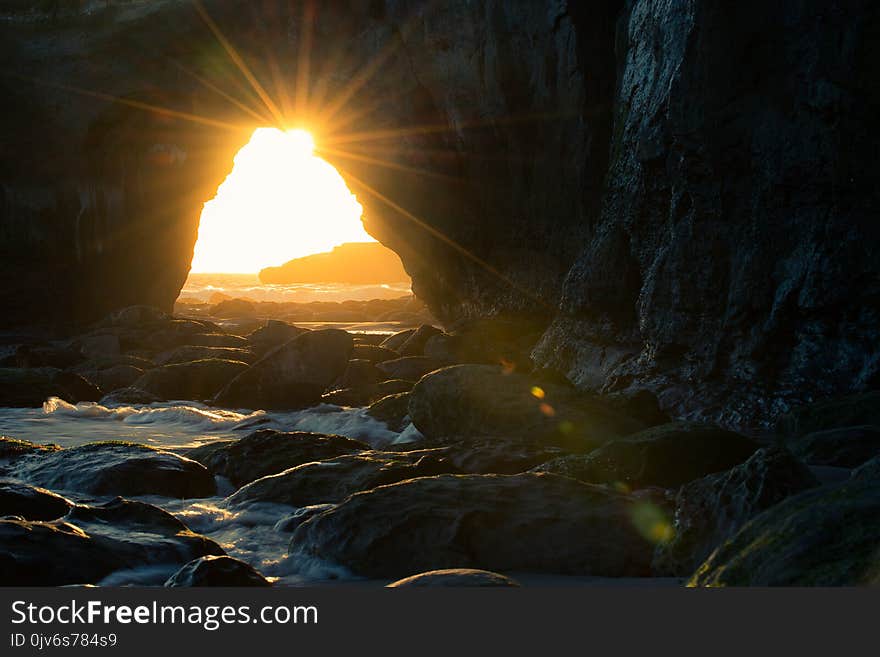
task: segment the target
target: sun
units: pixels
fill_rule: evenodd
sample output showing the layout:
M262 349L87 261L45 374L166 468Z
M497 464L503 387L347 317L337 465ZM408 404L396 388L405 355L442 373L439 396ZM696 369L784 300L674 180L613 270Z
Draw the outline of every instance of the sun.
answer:
M235 156L233 170L219 187L216 196L204 204L191 269L194 273L252 273L269 266L279 265L294 258L327 251L342 243L376 241L365 231L361 220L362 208L337 170L330 164L314 154L315 143L311 133L301 129L285 131L275 128L257 128L249 141Z

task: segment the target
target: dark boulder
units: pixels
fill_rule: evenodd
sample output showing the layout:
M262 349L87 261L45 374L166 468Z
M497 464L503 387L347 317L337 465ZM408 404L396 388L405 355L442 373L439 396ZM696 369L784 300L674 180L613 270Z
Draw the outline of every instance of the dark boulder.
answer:
M336 505L329 503L317 504L298 508L293 512L277 521L273 528L276 532L283 533L292 533L298 527L313 516L328 510Z
M880 479L880 455L866 462L851 472L851 479Z
M809 470L786 450L777 447L759 449L745 462L727 471L711 475L684 485L678 492L671 540L658 545L654 561L654 575L689 576L720 545L734 534L752 518L788 497L820 484Z
M421 379L412 390L409 403L409 414L416 428L425 436L439 438L447 437L504 436L534 440L576 451L588 451L606 442L638 431L645 427L639 422L621 415L606 406L600 399L586 396L569 387L550 384L539 385L527 376L508 372L491 365L457 365L435 371Z
M376 384L388 378L385 373L376 367L373 363L368 360L360 359L351 359L343 373L331 386L335 389L360 388Z
M134 404L137 405L146 405L158 402L162 400L159 396L141 389L134 387L126 387L111 392L100 399L100 404L106 406L117 406Z
M67 514L72 504L69 500L43 488L35 487L12 481L0 481L0 516L15 516L28 520L35 520L39 521L56 519Z
M245 299L234 298L222 301L210 308L209 314L215 317L231 317L252 316L256 314L256 307L254 303Z
M413 478L458 472L457 468L445 457L445 450L415 450L408 452L367 451L318 462L307 463L278 474L261 478L243 487L227 499L228 503L233 506L258 502L270 502L300 507L323 503L339 502L354 493Z
M41 367L28 369L18 368L0 368L0 407L39 407L50 397L58 397L72 403L87 401L97 401L101 396L101 392L96 386L77 374L50 367Z
M296 530L291 541L290 554L318 557L344 565L357 574L369 577L400 577L430 569L470 567L499 571L520 571L607 576L643 576L649 573L653 545L639 533L633 518L637 503L629 496L554 475L526 474L509 476L491 475L447 475L414 479L353 495L337 506L310 519Z
M408 408L409 402L409 392L403 392L389 395L388 395L371 403L365 411L367 415L385 423L389 430L397 432L403 431L410 421Z
M288 409L306 406L319 402L323 391L342 374L347 366L352 348L351 334L335 329L325 329L306 332L271 351L245 371L240 374L221 390L214 400L217 405L235 407L271 409Z
M441 364L429 358L414 356L385 361L375 366L384 374L386 379L400 379L412 381L418 381L422 376L439 368Z
M503 365L516 368L519 372L531 370L530 352L540 337L545 326L543 322L483 318L462 323L451 333L439 333L429 338L424 345L423 354L445 364L466 363Z
M279 320L268 320L265 325L253 331L246 336L247 341L250 346L258 355L262 355L275 348L308 331L308 329L298 327Z
M219 556L204 556L187 563L171 576L165 583L164 587L268 587L272 584L250 565L232 557L223 555Z
M411 328L400 331L389 336L379 344L385 348L397 352L416 331L416 328Z
M187 458L200 462L213 474L225 477L237 487L269 475L276 474L305 463L330 459L343 455L370 449L368 444L344 436L305 432L294 432L288 433L268 429L258 431L235 441L225 441L218 447L210 444L188 451Z
M412 444L417 448L444 448L444 455L461 472L471 474L516 474L524 472L553 459L565 455L564 451L558 448L523 439L513 439L501 437L480 437L459 440L451 439L435 440L427 439ZM407 447L401 444L400 449Z
M786 443L792 452L807 463L813 465L854 468L880 454L880 425L874 426L867 425L823 430L788 439Z
M248 349L237 347L222 347L191 345L184 345L156 356L155 364L160 365L178 364L207 359L218 359L244 362L251 365L256 359L255 353Z
M36 368L49 367L63 369L72 368L86 359L77 348L64 343L44 343L46 344L22 345L18 346L11 358L15 367L24 368Z
M62 449L58 446L53 444L39 444L28 441L20 440L4 436L0 436L0 463L7 463L14 462L22 456L37 454L42 454L56 451Z
M748 522L740 531L711 554L689 581L689 586L848 586L876 584L880 581L880 566L877 561L880 535L880 479L864 476L843 483L814 488L780 502Z
M103 505L74 507L65 518L48 522L17 520L0 520L0 581L9 586L57 586L75 584L97 584L113 572L152 566L161 573L159 583L186 562L205 555L222 555L223 551L216 543L187 529L185 525L165 511L145 503L117 499Z
M148 371L143 376L133 383L132 387L140 389L166 400L198 400L209 399L234 378L248 369L248 365L240 361L217 359L206 359L183 363L161 366Z
M159 495L177 498L207 497L215 494L215 484L212 476L205 467L194 461L163 450L134 443L116 442L96 442L60 450L35 452L14 461L12 473L23 481L55 490L63 490L96 495Z
M247 340L240 336L223 333L213 332L215 333L198 333L187 336L185 341L179 342L177 346L183 346L188 345L227 348L247 348L248 344Z
M400 346L395 349L401 356L423 356L426 342L432 337L442 333L440 329L431 325L425 324L419 327L411 334L407 338Z
M144 370L130 365L117 365L109 368L82 374L85 378L106 393L117 390L129 387L141 378L145 372Z
M392 350L377 345L356 343L355 342L352 353L352 358L366 360L375 364L390 360L396 359L400 357L398 353Z
M413 388L415 382L398 379L391 379L376 384L355 388L347 388L331 391L322 395L321 402L343 406L367 406L389 395L408 392Z
M616 441L610 442L589 453L564 456L539 466L535 470L560 474L591 483L623 484L633 488L652 486L673 488L711 473L726 470L745 461L758 449L759 445L749 438L711 425L683 423L670 423L649 429Z
M449 587L519 587L520 585L517 581L507 576L490 571L468 568L455 568L424 572L387 584L387 588L432 587L436 588Z

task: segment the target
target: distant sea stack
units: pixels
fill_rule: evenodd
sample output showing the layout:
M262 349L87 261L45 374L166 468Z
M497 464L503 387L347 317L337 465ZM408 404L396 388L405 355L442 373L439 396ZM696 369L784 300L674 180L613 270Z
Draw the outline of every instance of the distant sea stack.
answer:
M266 268L260 271L259 277L263 284L311 283L328 283L373 284L410 281L410 277L404 269L398 254L377 242L345 243L334 248L331 252L321 253L294 259L280 266Z

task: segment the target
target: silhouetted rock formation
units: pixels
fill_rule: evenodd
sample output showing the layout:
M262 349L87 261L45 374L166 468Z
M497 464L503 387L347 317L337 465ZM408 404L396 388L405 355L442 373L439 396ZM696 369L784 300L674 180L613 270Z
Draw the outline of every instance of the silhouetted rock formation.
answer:
M312 61L336 61L332 74L310 78L331 99L381 56L383 65L347 100L345 133L316 136L349 138L343 149L322 153L342 174L364 207L365 228L400 255L417 294L445 324L466 317L527 315L553 324L534 357L564 373L583 390L650 389L672 415L756 429L801 402L876 386L878 379L878 300L880 293L877 163L880 139L875 109L880 101L880 4L857 0L838 6L800 0L672 3L631 0L540 2L530 0L442 3L442 11L412 0L394 3L322 2L315 19ZM0 321L5 325L98 318L110 310L140 302L170 310L187 274L201 211L255 126L254 119L197 81L198 75L220 86L238 75L233 62L201 55L216 48L215 38L189 2L140 3L121 11L10 14L0 21L0 55L17 76L0 79L6 110L0 133L5 158L0 166ZM247 0L205 0L204 7L261 80L275 79L264 54L270 51L288 80L296 80L302 3L282 3L269 21ZM181 114L148 113L128 102L165 106ZM68 90L74 87L108 95L97 98ZM425 29L410 29L421 11ZM210 118L209 124L185 119L193 114Z
M359 284L376 284L408 281L409 277L396 253L379 243L348 243L337 246L330 252L311 255L291 260L281 266L262 269L259 274L260 281L267 284L316 283L325 282Z

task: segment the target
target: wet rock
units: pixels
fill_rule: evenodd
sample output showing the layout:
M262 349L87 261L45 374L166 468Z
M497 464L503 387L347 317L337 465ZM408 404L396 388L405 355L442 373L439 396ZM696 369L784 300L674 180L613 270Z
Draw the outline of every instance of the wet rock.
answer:
M98 335L87 336L74 340L73 344L85 358L91 359L111 357L119 355L121 351L121 345L118 335L104 334Z
M375 364L390 360L396 359L400 357L398 353L392 350L377 345L367 344L361 344L355 343L352 353L352 358L366 360Z
M786 444L793 453L810 465L818 465L849 468L857 467L874 457L880 454L880 426L867 425L819 431L786 440Z
M439 438L447 437L504 436L534 440L576 451L588 451L606 442L636 432L644 427L640 422L620 415L595 398L587 397L568 387L546 384L539 386L527 376L515 373L507 373L498 367L486 365L459 365L440 369L424 377L415 386L410 395L409 413L414 425L425 436Z
M442 333L440 329L431 325L425 324L420 326L411 334L407 338L396 350L402 356L423 356L426 342L432 337Z
M666 413L661 410L656 394L646 390L635 390L633 391L621 392L603 396L603 401L623 415L636 419L643 423L646 427L650 427L668 423L673 420Z
M407 381L399 379L391 379L377 384L356 388L349 388L330 391L322 396L321 400L326 403L334 404L342 406L367 406L386 396L410 391L415 384L411 381Z
M152 369L157 364L151 359L145 358L130 354L119 354L115 355L100 355L84 361L70 370L87 378L90 373L108 369L119 366L129 366L144 370Z
M333 389L358 388L373 385L389 378L371 362L367 360L359 359L353 359L349 361L345 371L333 384Z
M65 498L45 489L11 481L0 481L0 516L15 516L28 520L36 520L40 521L56 519L67 514L73 503Z
M463 473L476 474L519 474L565 454L563 450L531 441L512 439L501 437L482 437L457 440L453 439L434 440L428 439L413 444L418 449L445 447L444 456Z
M147 495L152 494L178 498L208 497L214 494L216 489L213 478L205 467L194 461L166 451L134 443L114 442L96 442L60 450L35 452L15 461L13 471L16 477L32 484L52 489L99 495Z
M399 353L398 351L417 330L413 328L411 329L406 329L393 334L389 336L381 342L380 346Z
M429 358L413 356L381 362L376 367L384 374L386 379L400 379L412 381L417 381L426 374L439 368L441 364Z
M275 349L231 381L215 398L215 403L222 406L270 409L287 409L301 407L319 402L324 389L343 373L347 366L352 347L352 336L344 331L333 329L324 329L305 333Z
M251 365L256 359L255 353L247 349L232 347L220 347L189 345L184 345L158 355L154 362L158 365L178 364L207 359L218 359L244 362Z
M109 392L129 387L143 376L145 371L139 368L129 365L117 365L109 368L84 374L84 378L99 387L102 391Z
M72 403L84 401L97 401L101 396L100 390L79 375L50 367L42 367L29 369L17 368L0 368L0 407L40 407L48 397L58 397Z
M544 322L504 320L488 318L468 321L457 326L453 333L439 333L431 337L426 341L423 352L425 356L447 364L464 363L504 365L515 368L519 371L527 371L532 368L529 353L539 339L544 327Z
M523 474L510 476L492 475L447 475L414 479L353 495L337 506L312 518L297 529L291 541L290 554L317 556L343 565L358 574L370 577L399 577L431 569L468 567L500 571L520 571L609 576L643 576L649 573L653 545L637 531L632 517L637 503L625 495L556 475Z
M51 444L47 445L39 444L28 441L15 439L10 437L0 436L0 462L11 462L25 455L39 454L56 451L60 449L57 445Z
M401 579L387 585L387 588L435 587L520 587L519 583L515 580L502 574L484 570L465 568L448 569L429 571Z
M138 405L146 405L163 401L159 396L136 387L126 387L112 392L101 398L100 404L106 406L115 406L135 404Z
M171 316L160 309L155 307L143 305L136 305L123 308L109 315L98 323L97 326L102 327L113 327L140 328L152 325L161 325L171 320Z
M822 431L869 425L880 426L880 389L865 393L821 401L795 409L778 420L776 428L779 434L790 437L801 436Z
M866 462L851 472L851 478L854 479L872 479L870 478L880 479L880 455Z
M274 530L281 533L291 533L304 522L310 518L335 506L334 504L318 504L302 507L297 509L292 513L279 520L274 526Z
M63 369L71 368L86 359L78 349L67 344L53 343L31 345L22 345L17 348L13 355L14 366L21 368L36 368L49 367Z
M711 475L684 485L678 492L671 540L658 545L654 561L654 574L664 576L688 576L720 545L734 534L752 518L788 497L820 484L809 470L786 450L778 447L759 449L745 462L727 471Z
M178 520L161 509L145 503L117 499L103 505L74 507L65 518L48 522L17 520L0 520L0 578L6 585L29 586L55 586L75 584L96 584L115 571L153 566L170 574L186 562L205 555L223 555L222 549L213 541L191 532Z
M283 321L277 320L268 320L264 326L255 330L247 335L247 340L252 349L261 356L273 349L308 331L308 329L298 327Z
M337 435L303 432L286 433L267 429L255 432L238 440L225 442L218 447L210 444L190 450L186 457L204 464L212 474L224 476L234 485L238 487L265 476L278 473L305 463L324 460L347 454L370 449L369 445L360 441Z
M877 547L880 543L880 480L872 477L859 477L840 484L817 487L791 497L768 509L753 519L708 557L689 581L689 586L847 586L876 584L880 578L877 557Z
M225 555L221 556L207 556L201 557L186 564L165 582L164 587L268 587L272 584L250 565L237 559Z
M397 452L367 451L318 462L308 463L274 475L261 478L243 487L227 499L232 506L258 502L270 502L298 507L308 506L314 504L339 502L354 493L416 477L422 477L459 471L446 457L444 450L429 450Z
M402 392L383 397L371 403L366 410L366 414L380 421L384 422L390 431L401 432L410 423L408 407L409 403L409 392Z
M206 359L191 362L160 366L148 371L139 379L133 383L133 387L143 390L165 400L199 400L211 398L234 378L249 369L245 362L219 359Z
M186 345L215 347L228 348L246 348L248 344L247 340L240 336L222 333L198 333L187 337Z
M253 302L243 299L234 298L222 301L209 309L209 314L216 317L228 317L253 316L256 312L256 307Z
M758 449L759 445L750 439L711 425L683 423L661 425L606 444L589 453L564 456L539 466L535 470L560 474L591 483L623 484L633 488L652 486L672 488L712 473L728 469L745 461Z

